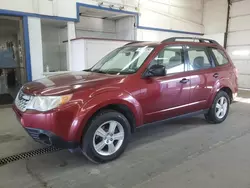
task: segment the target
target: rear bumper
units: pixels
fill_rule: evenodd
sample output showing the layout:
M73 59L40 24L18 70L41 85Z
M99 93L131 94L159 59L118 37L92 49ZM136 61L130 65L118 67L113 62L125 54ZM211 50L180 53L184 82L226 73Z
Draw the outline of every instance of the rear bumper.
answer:
M40 129L29 128L25 127L25 129L30 136L36 141L45 145L50 146L54 146L60 148L62 148L73 149L78 147L78 143L74 142L71 142L63 140L62 138L49 131L47 131Z

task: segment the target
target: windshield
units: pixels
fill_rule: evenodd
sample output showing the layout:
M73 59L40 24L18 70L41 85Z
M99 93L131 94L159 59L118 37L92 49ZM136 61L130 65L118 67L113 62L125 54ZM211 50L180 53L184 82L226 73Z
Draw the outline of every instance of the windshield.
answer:
M127 46L116 49L107 55L102 59L93 67L89 71L95 72L111 74L131 74L136 72L144 62L145 60L155 47L143 46Z

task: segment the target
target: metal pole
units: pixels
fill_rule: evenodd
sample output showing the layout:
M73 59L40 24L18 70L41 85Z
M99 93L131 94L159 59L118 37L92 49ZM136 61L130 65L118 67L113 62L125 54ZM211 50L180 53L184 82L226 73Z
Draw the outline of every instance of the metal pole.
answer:
M228 0L227 16L226 29L226 30L224 38L224 46L225 50L227 46L228 34L229 30L229 26L230 12L231 4L231 0Z

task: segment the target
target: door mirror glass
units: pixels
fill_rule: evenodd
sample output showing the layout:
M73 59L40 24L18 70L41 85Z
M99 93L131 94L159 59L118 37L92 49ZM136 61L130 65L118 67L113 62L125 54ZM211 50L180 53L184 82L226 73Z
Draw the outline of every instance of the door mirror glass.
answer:
M166 74L165 70L165 66L159 64L155 64L153 65L149 68L147 70L144 75L144 77L148 77L161 76L165 76Z

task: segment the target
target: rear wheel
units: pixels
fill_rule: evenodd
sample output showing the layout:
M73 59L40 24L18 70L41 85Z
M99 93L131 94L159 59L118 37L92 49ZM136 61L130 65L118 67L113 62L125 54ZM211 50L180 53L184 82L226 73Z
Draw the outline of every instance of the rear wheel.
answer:
M100 113L94 117L90 123L89 127L83 138L82 148L83 152L87 158L94 162L100 163L110 161L115 159L121 155L127 146L130 135L131 134L129 122L124 115L118 112L111 110L107 110Z
M219 91L216 96L210 109L209 108L209 112L206 114L205 115L205 119L210 123L220 123L224 121L227 117L229 111L230 101L229 97L227 93L223 91Z

